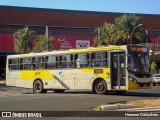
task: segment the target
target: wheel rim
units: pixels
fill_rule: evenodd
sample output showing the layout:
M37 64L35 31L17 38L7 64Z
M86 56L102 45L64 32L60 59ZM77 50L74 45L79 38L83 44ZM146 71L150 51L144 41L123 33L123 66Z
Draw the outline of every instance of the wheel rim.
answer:
M104 90L104 86L103 83L98 83L97 88L98 91L103 91Z
M38 91L40 91L41 90L41 86L38 82L35 86L35 90Z

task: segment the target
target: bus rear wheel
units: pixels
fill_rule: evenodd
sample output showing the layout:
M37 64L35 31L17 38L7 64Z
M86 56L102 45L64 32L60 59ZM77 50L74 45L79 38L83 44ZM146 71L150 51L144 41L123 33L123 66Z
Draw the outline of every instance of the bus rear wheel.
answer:
M94 87L94 91L98 94L106 94L107 92L107 85L105 81L103 80L98 80L97 82L96 80Z
M48 91L43 88L43 84L40 80L36 80L33 85L33 92L36 93L46 93Z

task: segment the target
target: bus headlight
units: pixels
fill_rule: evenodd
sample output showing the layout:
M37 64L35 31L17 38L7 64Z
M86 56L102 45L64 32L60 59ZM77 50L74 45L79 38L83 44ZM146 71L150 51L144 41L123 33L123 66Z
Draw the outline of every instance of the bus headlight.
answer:
M132 81L134 79L131 77L129 77L129 80Z
M129 77L129 80L131 81L135 80L131 77Z
M135 79L131 77L129 77L129 80L135 82L133 83L137 83L136 79Z

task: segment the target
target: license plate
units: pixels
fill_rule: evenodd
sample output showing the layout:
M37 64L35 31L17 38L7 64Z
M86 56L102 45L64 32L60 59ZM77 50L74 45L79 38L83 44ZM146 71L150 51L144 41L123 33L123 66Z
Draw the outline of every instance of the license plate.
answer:
M147 84L144 84L143 87L147 87Z

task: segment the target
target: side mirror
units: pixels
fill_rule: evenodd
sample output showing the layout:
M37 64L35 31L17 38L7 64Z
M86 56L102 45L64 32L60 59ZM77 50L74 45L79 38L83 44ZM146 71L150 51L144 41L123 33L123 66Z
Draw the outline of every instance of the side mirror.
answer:
M131 65L129 63L127 66L127 70L131 70Z

